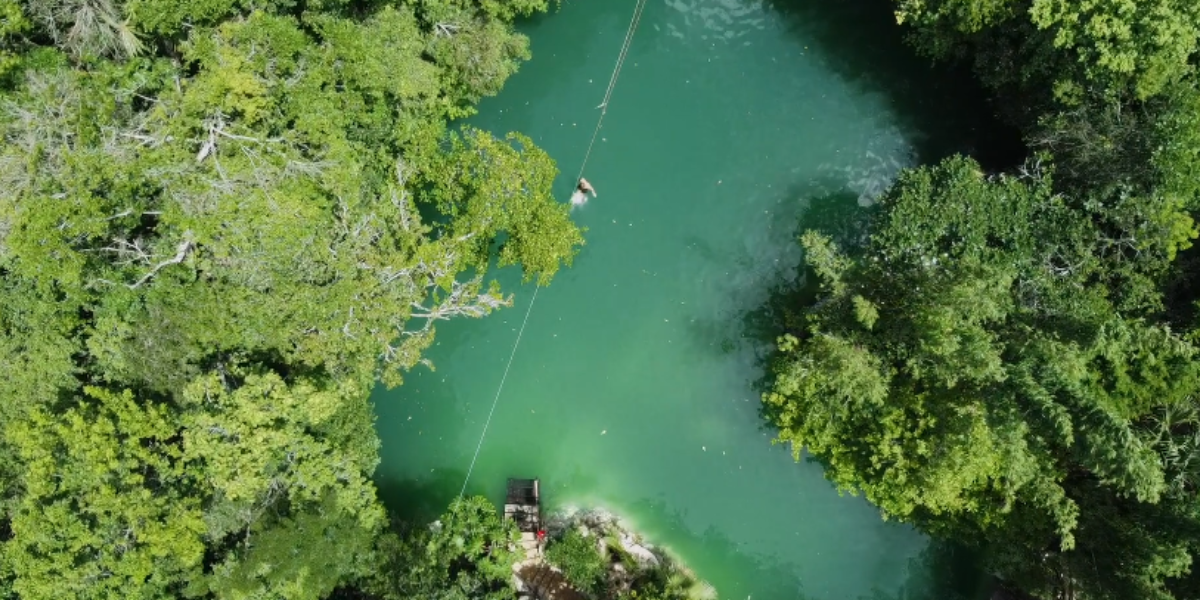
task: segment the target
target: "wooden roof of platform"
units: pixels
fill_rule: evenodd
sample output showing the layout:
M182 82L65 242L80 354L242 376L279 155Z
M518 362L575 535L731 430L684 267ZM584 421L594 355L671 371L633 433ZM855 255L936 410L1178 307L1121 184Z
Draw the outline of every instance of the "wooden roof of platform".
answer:
M541 528L540 509L539 479L521 479L509 478L507 484L506 501L504 507L504 516L517 524L519 530L523 532L536 532Z
M507 485L506 504L539 505L539 479L530 479L508 478Z

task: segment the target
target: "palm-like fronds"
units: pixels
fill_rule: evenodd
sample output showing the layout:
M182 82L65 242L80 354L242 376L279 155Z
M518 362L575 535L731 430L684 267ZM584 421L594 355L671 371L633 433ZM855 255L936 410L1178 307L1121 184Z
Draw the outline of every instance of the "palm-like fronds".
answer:
M1149 418L1147 425L1153 440L1153 446L1161 458L1170 492L1175 493L1195 492L1200 484L1200 404L1195 396L1188 396L1180 400L1165 406Z
M143 49L143 44L126 19L122 18L122 9L117 0L30 0L27 9L31 18L57 45L77 58L89 56L100 56L118 58L127 58L138 55Z

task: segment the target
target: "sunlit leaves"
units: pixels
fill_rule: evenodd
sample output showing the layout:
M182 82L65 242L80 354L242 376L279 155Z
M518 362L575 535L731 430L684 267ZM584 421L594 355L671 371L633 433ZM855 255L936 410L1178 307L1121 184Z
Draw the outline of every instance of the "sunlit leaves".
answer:
M1182 492L1195 429L1188 416L1196 407L1200 370L1195 348L1168 329L1122 315L1123 295L1144 293L1123 284L1139 267L1106 249L1112 241L1103 228L1105 212L1070 207L1035 162L1018 176L984 177L975 162L954 157L937 166L907 171L882 200L869 247L854 259L840 253L826 237L810 231L803 238L810 265L821 279L821 297L809 310L808 328L782 338L772 391L765 396L766 409L797 456L803 448L825 462L827 476L845 490L862 493L886 514L970 543L991 543L1001 548L995 563L1036 592L1054 587L1048 580L1080 568L1089 553L1124 551L1106 547L1092 511L1114 502L1135 513L1102 535L1145 540L1138 526L1165 533L1149 515L1194 500L1195 488ZM1113 584L1160 595L1165 578L1180 575L1182 543L1163 541L1136 558L1137 567L1077 583L1091 593ZM1039 556L1053 556L1057 566L1032 568Z
M301 381L288 385L275 373L208 374L189 385L183 395L183 458L204 484L206 536L221 547L231 540L242 540L220 557L206 578L192 581L193 588L207 588L223 597L317 599L351 576L364 574L361 564L384 520L369 476L377 461L377 440L373 434L371 413L363 390L351 381L340 383ZM233 378L241 383L229 390Z
M520 264L543 284L569 259L583 239L548 190L556 171L551 159L525 139L505 143L473 130L447 151L438 148L449 90L439 88L439 73L451 68L424 61L419 23L407 9L384 8L361 22L321 14L308 17L316 38L293 17L260 13L210 29L198 28L184 49L196 75L181 84L159 63L85 79L68 70L30 74L25 99L10 110L5 178L12 182L3 251L26 276L95 295L96 328L87 343L110 376L167 391L199 373L194 366L218 352L269 352L337 374L372 372L381 357L389 364L384 375L395 384L395 369L415 365L427 334L403 335L415 307L433 304L438 318L455 314L480 315L503 304L483 285L453 281L466 268L484 266L489 244L502 235L501 264ZM422 221L413 187L438 180L444 193L463 193L447 236ZM438 307L433 288L444 289L454 306ZM96 95L112 98L93 107L82 99ZM497 85L508 73L499 71L488 79Z
M463 255L475 257L475 266L483 266L489 243L499 236L504 235L504 243L499 256L501 265L521 264L528 279L536 278L540 284L546 284L562 265L569 265L583 239L579 230L571 226L567 207L557 202L550 193L556 169L551 158L524 136L512 134L502 141L476 129L465 129L461 136L453 136L451 148L437 166L428 170L423 178L431 184L429 195L443 213L454 216L449 232L454 248L463 248Z
M1055 64L1068 68L1052 74L1063 99L1071 97L1062 90L1098 85L1119 93L1129 89L1142 99L1155 95L1190 71L1189 60L1200 40L1200 7L1188 0L897 0L897 20L922 30L916 41L919 46L943 56L949 55L952 49L980 39L974 36L1005 30L1030 37L1021 41L1023 60L1012 67L1026 72L1005 74L1013 79L1040 77L1056 70Z
M512 521L504 521L485 497L469 497L455 500L439 520L425 528L414 528L381 536L377 551L381 564L369 581L368 590L386 600L509 600L516 596L509 584L512 577L512 566L518 558L516 542L519 536Z
M1165 85L1178 78L1188 70L1188 58L1196 51L1200 30L1200 6L1188 0L1034 0L1029 13L1031 19L1040 28L1053 31L1055 47L1073 51L1088 77L1103 82L1129 80L1139 96L1145 98L1159 93Z
M56 416L39 410L27 422L15 427L10 435L27 466L23 478L25 493L12 519L13 540L6 544L6 555L16 575L15 590L23 599L120 596L160 597L180 581L197 574L204 550L200 501L186 493L188 474L180 460L180 448L173 442L178 432L165 406L139 406L132 394L90 389L78 407Z
M448 120L467 114L481 96L496 93L528 50L507 19L546 7L542 1L369 3L214 0L41 0L1 6L0 51L30 50L22 55L0 54L0 78L11 84L0 105L0 363L8 370L0 389L0 508L14 515L0 583L29 598L198 596L316 599L372 573L376 539L386 520L370 479L378 458L367 395L376 378L394 386L434 340L435 324L446 318L483 316L510 301L486 276L493 247L501 265L521 265L528 278L546 284L583 241L579 231L550 193L555 163L526 138L497 139L476 130L449 137ZM479 564L474 582L439 581L472 598L479 589L509 595L510 558L489 544L508 535L505 524L476 505L481 536L441 565L466 557Z
M181 409L122 393L89 388L78 406L57 417L40 410L13 429L12 438L28 468L23 477L25 491L13 518L14 540L6 546L17 578L15 588L24 598L103 597L95 582L112 591L154 598L186 582L196 592L207 590L229 597L318 598L349 577L364 574L361 567L384 520L368 475L378 459L370 411L363 390L351 385L324 389L307 381L288 386L274 373L229 373L204 376L187 387ZM209 543L208 564L200 561Z

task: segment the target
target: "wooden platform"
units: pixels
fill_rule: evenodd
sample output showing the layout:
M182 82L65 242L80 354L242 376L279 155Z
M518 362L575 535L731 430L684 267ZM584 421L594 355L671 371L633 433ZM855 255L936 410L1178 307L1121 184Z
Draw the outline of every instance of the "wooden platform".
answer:
M509 478L507 484L507 491L504 512L505 519L513 521L517 526L521 534L520 541L525 557L530 560L541 556L538 533L541 529L540 496L539 479L521 479Z
M520 544L525 557L513 565L513 571L519 591L519 600L588 600L586 596L573 589L559 570L543 561L542 544L537 534L542 530L540 498L540 482L537 478L531 479L509 478L507 484L507 491L504 509L504 517L516 523L520 532Z
M514 521L522 533L537 533L541 528L539 479L519 479L509 478L507 486L507 493L504 508L504 518Z
M562 573L539 559L520 563L516 569L516 574L524 584L524 593L519 597L533 600L589 600L586 596L573 589Z

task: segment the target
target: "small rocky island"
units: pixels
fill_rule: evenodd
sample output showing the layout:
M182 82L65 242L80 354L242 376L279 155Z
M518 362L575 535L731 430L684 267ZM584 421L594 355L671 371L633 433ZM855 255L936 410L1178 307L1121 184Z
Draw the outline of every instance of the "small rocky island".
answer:
M520 598L532 600L711 600L717 597L715 589L698 578L664 549L649 544L616 516L604 510L569 508L544 519L544 539L539 549L527 553L526 558L514 567Z

